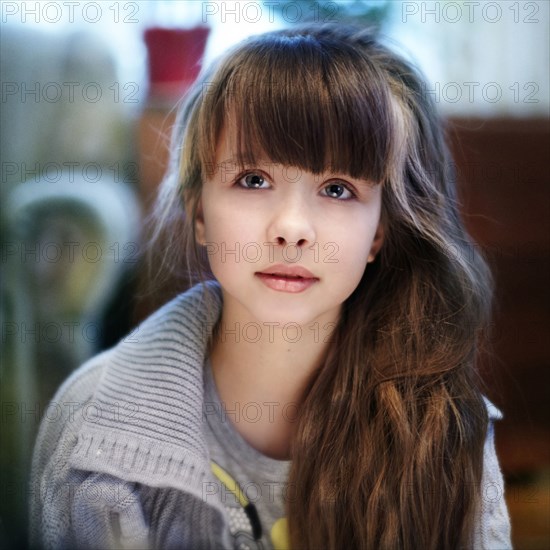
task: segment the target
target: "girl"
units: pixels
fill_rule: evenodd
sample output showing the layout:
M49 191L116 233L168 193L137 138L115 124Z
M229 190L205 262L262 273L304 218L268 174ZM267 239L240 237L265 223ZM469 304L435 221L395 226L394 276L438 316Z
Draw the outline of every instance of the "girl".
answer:
M183 265L202 282L158 311L116 347L89 361L65 383L53 401L63 405L64 421L43 422L33 461L32 531L34 544L52 547L373 549L510 548L510 527L494 445L493 422L501 413L481 395L475 356L489 318L492 285L489 270L472 245L460 220L441 123L416 71L365 31L341 26L311 26L252 37L223 57L192 90L175 126L173 163L159 195L156 243L165 243L163 264Z

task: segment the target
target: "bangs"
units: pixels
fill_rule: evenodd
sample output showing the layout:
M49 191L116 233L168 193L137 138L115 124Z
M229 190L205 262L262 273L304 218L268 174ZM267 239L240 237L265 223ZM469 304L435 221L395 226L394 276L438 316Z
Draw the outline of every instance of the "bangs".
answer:
M395 110L390 91L381 73L362 51L348 44L320 39L307 35L294 34L290 31L250 40L236 50L215 72L201 107L202 128L206 131L199 136L198 150L202 152L203 166L213 166L217 146L222 129L228 129L234 144L235 160L244 166L268 159L272 162L296 167L317 174L327 171L346 174L376 183L384 182L391 164L392 144L398 141Z

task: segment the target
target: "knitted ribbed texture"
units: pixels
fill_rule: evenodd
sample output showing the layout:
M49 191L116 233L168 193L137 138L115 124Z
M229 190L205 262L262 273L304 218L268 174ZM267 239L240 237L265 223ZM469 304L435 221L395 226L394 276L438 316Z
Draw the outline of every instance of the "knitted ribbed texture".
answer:
M221 309L221 297L218 284L210 283L210 287L218 298L214 311L206 310L202 286L197 286L168 304L151 317L113 350L91 403L86 406L86 420L80 433L78 443L71 456L70 463L75 468L111 474L155 486L171 486L191 492L201 499L208 458L207 444L202 430L203 390L203 366L207 341Z
M31 542L35 548L174 548L194 550L232 548L231 536L221 501L206 499L203 488L215 481L209 465L209 453L203 429L203 368L208 339L221 311L221 289L215 281L207 284L214 297L211 307L206 307L206 292L200 284L167 304L115 347L93 358L74 373L61 387L54 398L63 417L43 420L35 447L30 485L31 515ZM479 518L475 547L487 549L509 548L510 526L503 494L503 482L495 452L491 422L485 449L483 487L497 486L501 494L488 502L486 498ZM490 421L500 418L500 412L487 400Z

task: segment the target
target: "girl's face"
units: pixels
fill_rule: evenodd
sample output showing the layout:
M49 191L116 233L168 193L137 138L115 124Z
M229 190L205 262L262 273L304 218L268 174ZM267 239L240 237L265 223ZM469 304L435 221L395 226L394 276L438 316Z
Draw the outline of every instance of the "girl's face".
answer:
M328 171L318 176L289 166L271 163L269 159L246 167L242 172L237 167L235 150L223 131L217 150L216 166L203 185L196 224L197 241L206 247L212 272L222 287L224 302L224 316L236 322L256 322L261 327L282 327L289 322L303 326L318 322L318 329L331 329L327 324L338 322L342 303L350 296L360 282L368 261L372 261L382 245L384 236L380 220L382 186Z

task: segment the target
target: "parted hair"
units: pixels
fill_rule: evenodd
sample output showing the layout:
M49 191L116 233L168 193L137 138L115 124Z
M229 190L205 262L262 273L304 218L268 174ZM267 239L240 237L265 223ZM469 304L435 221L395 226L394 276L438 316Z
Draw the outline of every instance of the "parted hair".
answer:
M315 173L328 169L369 180L382 187L382 218L386 240L375 261L368 265L358 286L345 303L323 364L311 377L304 393L291 446L291 465L288 482L296 496L285 503L292 549L435 549L472 547L476 515L481 505L481 482L488 417L477 367L479 351L491 315L493 284L490 270L467 233L461 220L444 127L419 73L413 65L382 44L375 33L354 26L316 24L250 37L207 68L181 105L174 130L171 165L160 190L155 212L154 243L163 243L161 269L184 265L188 280L210 277L205 252L195 241L195 221L202 183L214 166L220 132L234 123L239 163L262 158Z

